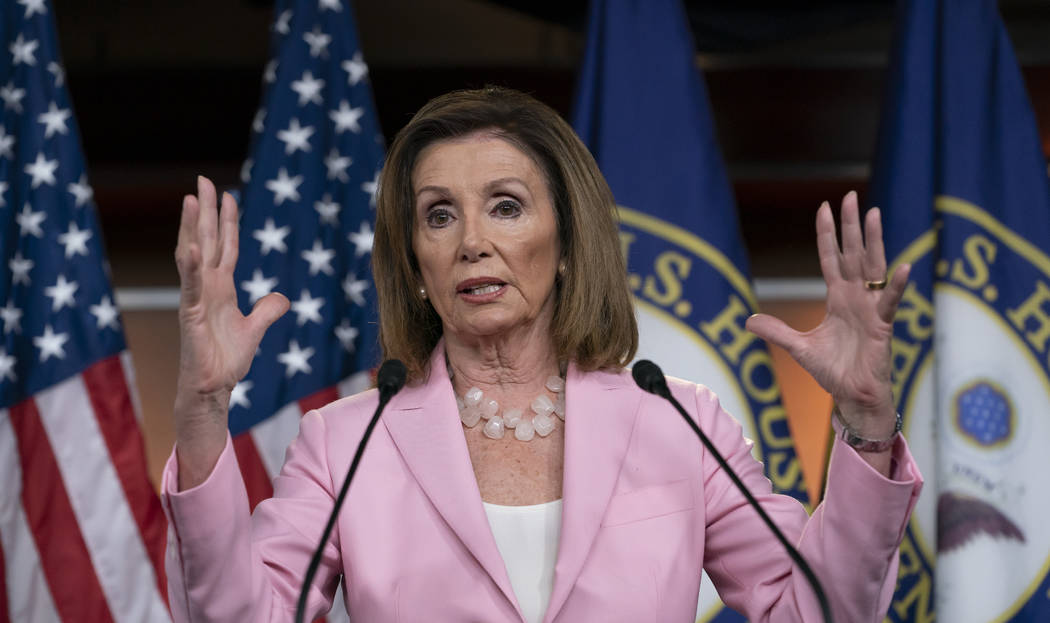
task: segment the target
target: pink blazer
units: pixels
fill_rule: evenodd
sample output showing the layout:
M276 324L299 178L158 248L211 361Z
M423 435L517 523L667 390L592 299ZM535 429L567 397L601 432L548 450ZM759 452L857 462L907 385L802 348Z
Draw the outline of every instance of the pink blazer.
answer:
M768 530L670 406L636 387L628 373L582 372L570 365L567 377L563 520L554 581L546 622L694 621L702 567L707 569L724 601L755 621L819 621L819 611L813 594ZM440 347L436 348L427 382L405 388L391 401L366 450L309 596L310 618L329 609L343 574L353 622L519 622L523 620L485 515ZM274 485L275 495L249 516L247 498L229 441L208 481L193 489L177 493L177 465L173 454L163 474L164 505L170 520L167 566L172 613L181 621L292 621L300 583L357 444L378 400L374 389L306 414ZM921 486L921 477L902 439L895 448L895 479L885 479L840 441L834 447L825 502L809 517L796 500L773 494L736 421L722 409L713 393L704 387L672 379L672 389L822 580L838 622L881 622L895 584L898 545Z

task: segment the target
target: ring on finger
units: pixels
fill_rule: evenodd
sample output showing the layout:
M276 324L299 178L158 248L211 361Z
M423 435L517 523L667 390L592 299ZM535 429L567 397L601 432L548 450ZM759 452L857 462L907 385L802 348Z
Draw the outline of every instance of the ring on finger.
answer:
M864 285L865 289L870 290L880 290L884 289L887 285L887 278L883 278L879 280L865 280Z

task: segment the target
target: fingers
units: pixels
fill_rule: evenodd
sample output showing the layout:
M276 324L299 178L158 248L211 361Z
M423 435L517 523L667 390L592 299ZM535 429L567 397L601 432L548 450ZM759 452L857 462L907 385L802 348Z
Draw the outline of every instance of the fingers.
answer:
M865 250L861 230L856 191L849 191L843 199L841 211L842 243L842 272L846 279L864 278L863 269L863 263Z
M766 341L782 348L790 354L795 355L803 335L776 317L766 314L754 314L746 320L745 328Z
M843 278L843 273L841 265L841 257L838 246L833 215L829 204L825 200L818 210L816 221L817 242L818 254L822 273L825 281L829 286Z
M231 272L235 269L239 251L238 210L235 201L230 193L224 192L222 196L219 229L220 242L219 251L218 266Z
M197 234L203 266L214 267L218 265L219 258L216 205L216 191L211 181L202 176L197 176L198 192L199 214L197 226Z
M879 280L885 278L887 271L882 232L881 215L879 208L872 208L867 213L865 219L865 253L863 277L869 280Z
M193 196L188 195L184 197L177 245L175 253L176 264L180 276L181 300L184 305L193 305L200 299L201 282L200 269L201 260L200 249L196 239L196 231L198 226L199 208L197 201Z
M267 295L257 301L248 317L252 333L256 343L260 342L266 330L290 308L290 302L284 295L275 292Z
M877 311L879 316L884 322L892 323L897 308L906 289L911 268L910 264L902 264L893 273L885 290L883 290L877 305Z

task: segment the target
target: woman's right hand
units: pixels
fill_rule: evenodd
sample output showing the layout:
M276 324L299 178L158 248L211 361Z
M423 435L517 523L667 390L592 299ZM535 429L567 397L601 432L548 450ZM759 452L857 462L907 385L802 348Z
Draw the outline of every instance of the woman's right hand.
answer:
M175 408L175 425L180 491L202 483L211 472L225 445L229 399L234 386L246 374L266 329L289 308L289 301L281 294L271 293L258 301L249 315L245 316L239 311L233 275L238 255L238 213L235 201L227 192L222 195L221 213L217 212L216 189L210 180L198 176L198 195L184 197L177 247L175 255L181 283L179 314L180 334L180 355Z

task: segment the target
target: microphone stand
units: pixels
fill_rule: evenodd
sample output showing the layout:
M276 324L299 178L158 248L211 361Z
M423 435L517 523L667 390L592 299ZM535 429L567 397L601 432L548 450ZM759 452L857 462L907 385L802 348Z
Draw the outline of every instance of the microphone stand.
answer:
M797 550L787 539L756 500L725 459L699 427L670 392L664 374L656 364L648 360L639 360L632 369L632 376L641 389L664 398L673 405L734 484L783 546L793 561L801 570L816 594L825 623L831 623L832 619L826 595L821 584L808 564Z
M379 403L358 445L344 481L317 547L310 561L300 592L297 604L295 618L295 623L303 623L309 587L318 569L324 548L334 526L352 480L369 439L387 403L403 387L406 377L406 367L400 360L393 359L383 362L377 374L377 387L379 391Z

